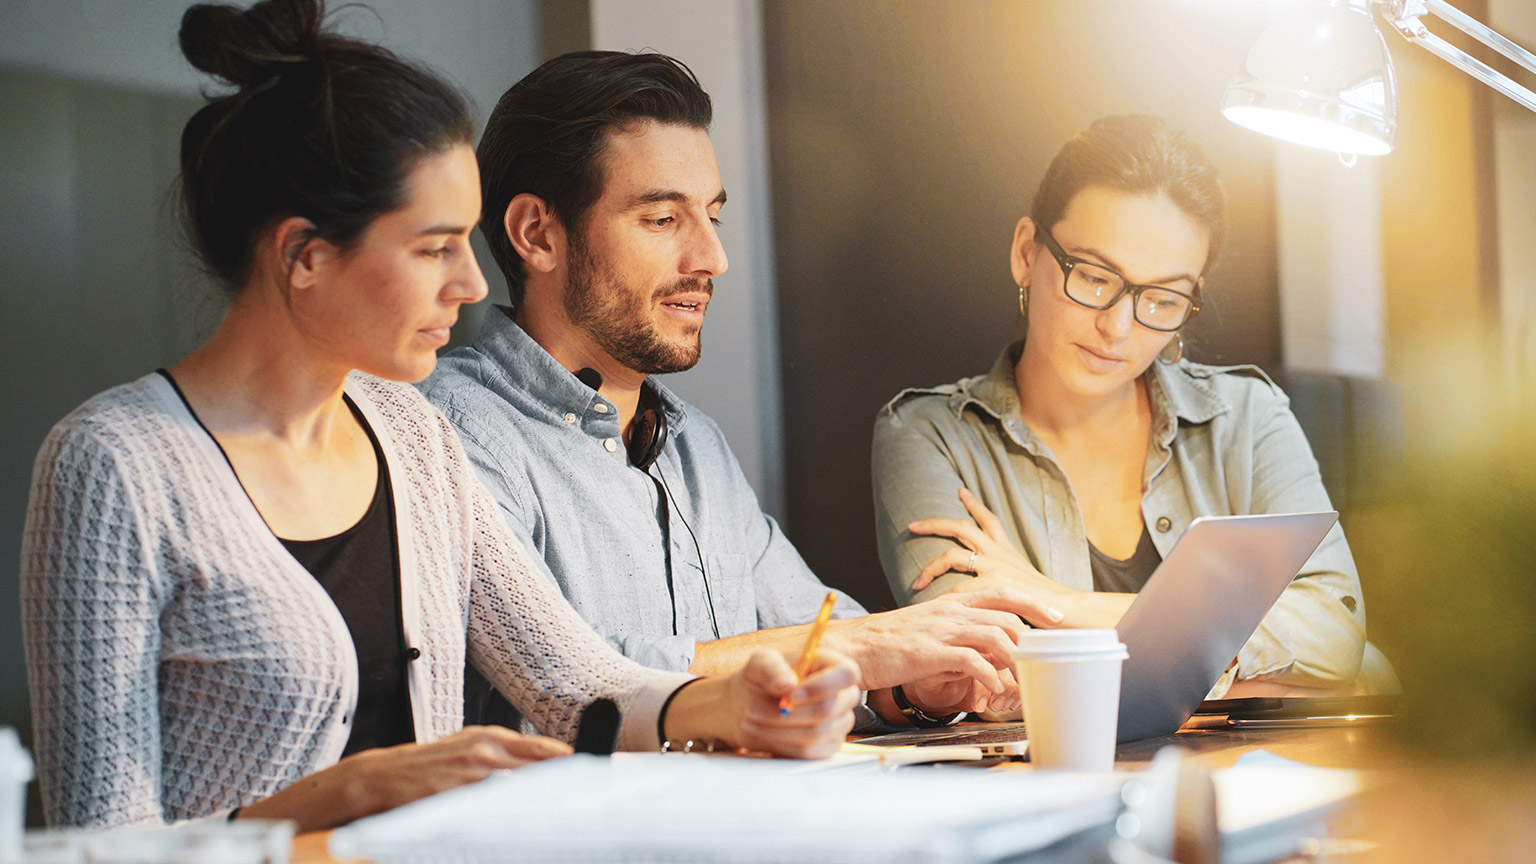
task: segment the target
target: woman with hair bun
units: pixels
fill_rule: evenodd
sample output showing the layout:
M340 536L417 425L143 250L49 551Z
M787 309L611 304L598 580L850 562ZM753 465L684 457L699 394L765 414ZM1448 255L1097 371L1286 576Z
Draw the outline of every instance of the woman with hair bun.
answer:
M567 753L582 709L600 698L619 704L619 746L649 750L665 739L707 740L789 756L827 755L851 727L857 669L828 653L801 683L780 655L760 654L736 675L706 680L643 668L615 654L538 574L472 472L450 427L407 383L428 375L462 304L481 300L487 289L468 242L481 202L469 113L461 96L431 73L377 47L328 32L321 0L266 0L250 9L195 5L183 17L179 44L193 65L235 86L197 112L182 133L181 178L187 234L208 270L231 289L230 305L213 337L176 365L96 395L53 428L36 461L23 548L23 617L42 791L51 824L99 826L241 816L294 819L304 831L334 826L529 762ZM461 730L463 671L467 659L552 739L485 727ZM784 695L796 708L779 716Z
M1224 197L1215 167L1187 137L1154 116L1103 117L1062 147L1046 170L1029 215L1019 219L1008 251L1026 336L1003 350L989 373L947 385L903 391L880 412L874 431L873 458L877 539L883 567L899 601L912 602L946 592L1009 584L1027 589L1065 613L1062 627L1113 627L1178 538L1198 516L1331 510L1309 445L1282 391L1254 366L1214 367L1184 359L1181 329L1200 311L1205 283L1222 238ZM1396 687L1389 665L1366 643L1364 607L1356 568L1341 529L1335 525L1247 642L1216 690L1254 696L1271 687L1348 688L1361 676L1372 687Z

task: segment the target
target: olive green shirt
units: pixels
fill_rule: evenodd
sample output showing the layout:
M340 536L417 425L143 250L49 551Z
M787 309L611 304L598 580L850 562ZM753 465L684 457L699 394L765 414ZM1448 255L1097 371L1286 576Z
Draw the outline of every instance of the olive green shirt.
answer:
M906 528L920 518L969 518L956 493L964 485L1003 520L1010 539L1047 578L1076 589L1093 590L1088 538L1081 511L1070 483L1048 447L1029 429L1020 414L1013 367L1019 345L1006 349L988 374L948 385L904 390L879 412L874 432L873 469L877 537L881 561L896 598L906 604L944 593L971 576L951 571L915 596L910 586L924 565L954 544L949 538L916 536ZM1183 361L1173 366L1156 361L1146 375L1153 416L1140 509L1158 552L1164 558L1193 520L1200 516L1332 510L1313 454L1284 393L1254 366L1214 367ZM1365 615L1356 568L1341 528L1335 525L1239 653L1238 678L1283 678L1286 683L1323 687L1350 684L1359 672L1365 643Z

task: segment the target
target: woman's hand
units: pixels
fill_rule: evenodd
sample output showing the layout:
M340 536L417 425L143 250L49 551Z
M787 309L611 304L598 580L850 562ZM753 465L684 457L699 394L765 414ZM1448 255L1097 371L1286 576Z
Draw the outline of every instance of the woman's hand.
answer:
M831 650L819 651L811 673L799 682L786 659L776 651L756 651L743 668L732 675L700 680L677 693L669 707L664 723L669 740L720 741L733 748L795 758L825 758L836 753L854 724L853 708L860 702L859 668L850 660ZM780 712L780 702L787 695L793 707L787 714Z
M333 766L303 778L269 797L241 808L239 818L291 819L297 822L299 832L329 829L485 778L494 771L511 769L541 760L571 754L572 748L560 741L540 736L529 736L498 726L471 726L455 734L427 744L410 744L364 751L347 758Z
M957 494L973 520L933 518L912 522L908 527L913 534L948 537L962 544L937 556L920 571L912 586L913 591L920 591L946 572L973 573L975 578L957 587L957 591L973 591L1003 585L1011 585L1055 600L1078 592L1050 580L1034 567L1022 553L1011 544L1002 521L966 488L962 487Z
M975 592L1007 586L1015 586L1050 603L1063 614L1053 620L1054 626L1080 628L1114 628L1134 600L1135 594L1075 590L1044 577L1009 541L1002 521L966 488L960 488L958 495L975 522L959 519L926 519L910 523L909 528L914 534L946 536L962 544L939 555L922 569L913 584L914 592L926 587L939 576L951 571L976 574L957 587L954 592Z

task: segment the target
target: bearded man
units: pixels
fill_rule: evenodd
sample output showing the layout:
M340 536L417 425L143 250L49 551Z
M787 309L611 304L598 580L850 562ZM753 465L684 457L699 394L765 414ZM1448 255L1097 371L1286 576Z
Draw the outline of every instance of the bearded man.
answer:
M700 360L700 336L716 277L729 263L715 229L726 198L709 134L711 102L686 65L655 53L579 52L552 59L511 88L498 102L478 148L483 198L481 228L509 285L510 305L491 310L472 344L447 354L421 389L457 428L471 461L520 539L542 556L548 575L578 612L621 653L652 667L710 675L739 668L756 648L773 646L794 660L827 592L772 518L765 514L716 423L649 376L686 370ZM958 594L871 616L841 591L824 642L859 663L870 708L892 725L944 725L970 710L1010 710L1019 704L1009 656L1024 619L1049 627L1061 614L1015 589ZM466 721L512 722L493 695L468 694Z

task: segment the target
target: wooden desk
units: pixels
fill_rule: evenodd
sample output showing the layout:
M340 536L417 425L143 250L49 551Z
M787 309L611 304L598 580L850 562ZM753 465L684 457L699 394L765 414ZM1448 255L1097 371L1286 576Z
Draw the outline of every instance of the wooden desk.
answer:
M1348 811L1349 835L1376 845L1357 854L1318 858L1339 864L1442 864L1449 862L1528 862L1536 860L1536 760L1527 755L1504 761L1471 763L1440 760L1400 749L1383 726L1346 728L1187 731L1123 745L1117 749L1117 766L1129 767L1148 762L1163 745L1176 744L1190 750L1194 757L1212 769L1228 767L1245 753L1261 748L1285 758L1311 765L1374 772L1374 783Z
M342 864L329 855L326 844L329 837L329 832L311 832L297 837L294 842L291 864Z
M1396 758L1389 746L1383 727L1362 725L1357 727L1279 728L1274 729L1186 728L1177 733L1123 744L1117 747L1116 760L1118 767L1133 767L1149 762L1158 750L1170 745L1186 748L1197 759L1211 769L1230 767L1241 756L1252 751L1262 749L1287 759L1318 767L1358 770L1384 770L1395 764Z

